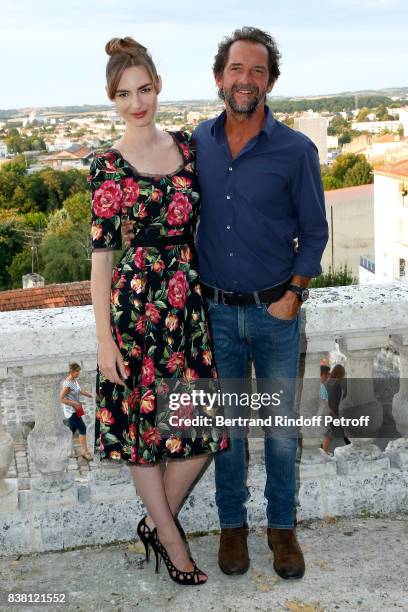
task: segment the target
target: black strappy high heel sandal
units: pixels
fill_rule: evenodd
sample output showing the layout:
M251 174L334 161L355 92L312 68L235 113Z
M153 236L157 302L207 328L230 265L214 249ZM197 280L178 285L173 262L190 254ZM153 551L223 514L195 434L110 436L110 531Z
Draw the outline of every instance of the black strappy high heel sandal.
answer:
M146 557L146 561L149 561L150 555L149 545L151 542L152 534L156 531L155 527L152 531L146 523L146 516L142 518L142 519L137 526L137 533L145 548Z
M171 579L178 584L182 585L186 585L198 586L204 584L208 580L200 580L199 576L206 576L206 574L199 569L192 558L190 556L190 559L195 569L191 571L183 571L176 568L172 562L165 548L158 539L157 530L155 529L151 534L150 543L156 556L156 565L155 572L159 573L160 560L163 559Z

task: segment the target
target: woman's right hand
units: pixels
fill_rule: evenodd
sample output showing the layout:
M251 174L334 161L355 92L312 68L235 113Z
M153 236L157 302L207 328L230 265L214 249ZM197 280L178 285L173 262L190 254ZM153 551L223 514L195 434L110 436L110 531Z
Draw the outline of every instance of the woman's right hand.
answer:
M108 338L98 342L98 363L99 369L110 382L125 386L125 384L122 379L126 379L129 373L123 360L122 354L112 338ZM118 370L121 375L119 377Z

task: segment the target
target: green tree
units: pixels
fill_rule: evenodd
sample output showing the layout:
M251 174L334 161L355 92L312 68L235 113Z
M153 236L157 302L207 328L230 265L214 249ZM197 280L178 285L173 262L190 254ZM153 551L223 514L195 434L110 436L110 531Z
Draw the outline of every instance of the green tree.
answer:
M327 191L337 189L342 187L343 186L341 182L339 182L336 178L329 174L322 177L322 181L324 190Z
M360 109L358 115L357 113L356 121L359 122L363 122L367 120L367 116L372 112L369 108L365 107L364 107Z
M23 150L23 141L21 136L17 128L12 128L8 131L8 135L4 139L9 151L12 153L21 153Z
M352 167L348 169L344 177L343 183L345 187L369 184L373 182L373 172L371 167L369 163L365 160L360 160L355 163Z
M327 131L328 135L334 136L337 135L341 135L345 129L349 128L349 122L340 115L335 115L331 121Z
M39 231L44 230L47 226L48 222L48 218L46 214L41 212L29 212L24 217L24 222L27 227L31 229Z
M2 165L0 169L0 208L12 208L11 201L15 190L18 185L21 185L26 174L26 167L24 158L18 155L15 159Z
M55 211L49 216L46 230L45 237L56 236L68 233L72 231L73 225L68 212L64 207Z
M348 129L345 129L340 135L338 139L338 142L340 146L341 146L347 143L351 142L352 138L352 130Z
M373 181L373 175L372 168L363 154L356 155L349 153L340 155L336 158L332 166L322 166L321 171L323 186L325 190L329 190L372 183Z
M23 250L15 255L11 263L7 268L10 279L10 288L22 288L22 276L31 272L32 272L32 254L31 247L26 246ZM34 271L37 271L41 273L42 266L42 262L38 252L34 256Z
M371 168L367 162L365 156L361 154L355 155L357 154L347 153L338 156L334 162L332 168L332 172L333 177L343 184L346 175L349 170L358 162L364 162Z
M11 278L7 269L16 254L24 248L24 237L16 221L13 220L0 225L0 290L11 289Z
M50 235L43 241L40 252L44 265L42 269L42 273L47 283L54 283L71 282L85 280L89 280L90 276L91 265L83 246L78 238L78 234L71 232L67 232L59 235Z
M91 209L89 195L87 192L79 192L70 196L63 202L63 206L68 213L71 220L73 224L77 225L83 222L87 223L89 228L91 223Z
M376 112L376 116L378 121L385 121L392 120L395 118L390 115L389 114L387 108L384 104L382 104L377 108Z

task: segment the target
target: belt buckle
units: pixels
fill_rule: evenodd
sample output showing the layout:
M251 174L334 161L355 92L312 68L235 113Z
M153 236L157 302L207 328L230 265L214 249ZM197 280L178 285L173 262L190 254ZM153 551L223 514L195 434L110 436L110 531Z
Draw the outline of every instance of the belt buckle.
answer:
M225 302L225 294L228 298L228 296L231 296L235 293L233 292L222 291L221 294L221 300L223 305L229 305L229 304Z

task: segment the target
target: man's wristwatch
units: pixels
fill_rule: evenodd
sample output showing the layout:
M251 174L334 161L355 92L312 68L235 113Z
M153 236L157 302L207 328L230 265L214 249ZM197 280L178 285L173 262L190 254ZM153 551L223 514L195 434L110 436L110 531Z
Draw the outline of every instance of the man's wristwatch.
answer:
M309 297L309 289L305 288L298 285L292 284L290 285L289 285L288 289L297 295L300 302L301 303L305 302Z

